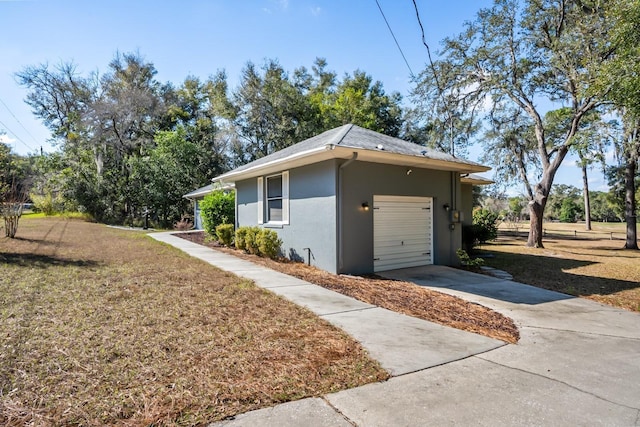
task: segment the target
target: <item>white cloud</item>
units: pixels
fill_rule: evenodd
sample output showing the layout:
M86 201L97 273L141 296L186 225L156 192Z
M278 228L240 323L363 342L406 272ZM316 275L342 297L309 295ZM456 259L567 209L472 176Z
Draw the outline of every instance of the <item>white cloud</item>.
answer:
M8 135L4 134L0 134L0 142L6 144L12 144L16 142L16 139L10 138Z
M277 9L282 10L284 11L288 9L289 5L289 0L270 0L268 3L274 7L264 7L263 6L262 11L267 14L273 14L274 12L274 8Z
M322 12L322 11L321 7L317 6L316 7L312 7L310 10L313 16L319 16Z

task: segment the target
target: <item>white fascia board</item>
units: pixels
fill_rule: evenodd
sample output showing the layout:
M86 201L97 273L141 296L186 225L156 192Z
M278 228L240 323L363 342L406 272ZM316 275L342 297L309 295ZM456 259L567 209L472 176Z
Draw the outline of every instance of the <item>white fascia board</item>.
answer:
M237 171L231 171L212 179L213 182L229 183L290 169L330 159L342 158L346 159L351 158L354 152L358 152L358 161L363 161L412 167L450 171L456 171L462 173L485 172L492 168L479 164L463 161L458 162L380 151L326 144L328 145L297 153L290 156Z
M484 172L488 171L492 168L475 163L463 161L457 162L445 160L387 152L382 150L379 151L336 146L334 151L337 158L345 158L349 156L354 152L358 152L358 161L367 161L371 162L420 168L450 171L456 171L461 173Z
M274 160L270 162L264 163L238 171L231 171L217 177L212 180L214 182L232 183L241 180L306 165L329 159L335 157L332 153L331 145L324 146L305 151L283 158Z
M466 177L462 176L461 179L461 183L465 184L476 185L489 185L495 183L493 180L487 178L481 177Z

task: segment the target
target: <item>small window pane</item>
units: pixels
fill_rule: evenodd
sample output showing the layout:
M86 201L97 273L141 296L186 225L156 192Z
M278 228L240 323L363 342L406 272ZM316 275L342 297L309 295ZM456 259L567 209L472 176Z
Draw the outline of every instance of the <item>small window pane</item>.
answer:
M268 221L282 221L282 199L276 199L268 201Z
M282 197L282 176L275 176L273 177L267 178L267 198L278 198Z

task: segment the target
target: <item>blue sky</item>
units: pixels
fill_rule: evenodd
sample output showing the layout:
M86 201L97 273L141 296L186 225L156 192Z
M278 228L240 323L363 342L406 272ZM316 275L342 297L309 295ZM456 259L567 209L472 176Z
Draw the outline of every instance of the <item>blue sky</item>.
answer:
M27 92L15 83L14 73L26 66L47 63L53 65L70 61L76 62L79 72L104 71L116 52L138 52L156 66L158 80L180 84L188 74L204 78L221 69L226 69L231 87L235 87L240 71L248 60L261 65L265 58L276 58L289 72L301 65L310 68L316 56L327 58L329 68L340 75L360 68L382 82L387 92L398 91L409 104L410 73L392 37L374 0L186 0L178 2L139 0L82 1L78 0L0 0L0 20L2 31L0 39L0 128L8 132L4 139L16 152L24 154L38 150L55 150L47 141L50 133L33 116L24 101ZM491 0L459 0L439 1L417 0L427 42L435 55L443 38L457 34L465 21L473 20L478 9L490 5ZM412 0L378 0L413 72L418 73L424 68L427 58ZM580 186L578 170L568 158L555 181ZM593 170L593 190L602 185L601 174Z

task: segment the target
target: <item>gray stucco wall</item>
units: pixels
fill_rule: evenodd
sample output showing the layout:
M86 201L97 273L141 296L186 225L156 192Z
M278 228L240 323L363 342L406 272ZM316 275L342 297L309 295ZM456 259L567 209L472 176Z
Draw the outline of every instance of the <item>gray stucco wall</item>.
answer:
M415 168L407 175L407 167L354 161L342 170L342 218L344 222L341 260L338 233L338 205L339 166L346 160L331 160L289 170L290 216L289 225L262 225L275 230L283 241L283 254L289 258L307 261L307 253L303 248L310 248L312 252L311 264L330 272L358 274L373 272L373 210L364 211L361 206L364 201L373 207L373 195L423 196L433 198L433 259L435 264L456 265L458 261L455 251L461 246L461 223L455 224L454 231L450 230L450 215L442 206L448 204L452 209L466 210L467 189L462 190L457 173ZM257 208L257 178L236 182L237 226L256 226L258 218ZM465 223L470 217L465 211L464 216Z
M330 160L323 162L289 170L289 225L272 226L266 223L262 226L275 230L283 241L282 253L289 258L307 262L308 256L305 248L311 248L311 264L332 273L337 273L336 232L336 160ZM257 178L236 182L237 214L237 226L258 226Z
M461 224L456 224L452 232L449 227L450 223L449 213L442 206L448 204L453 209L462 210L460 183L458 174L452 172L413 168L411 174L407 176L407 167L355 161L343 169L343 198L342 202L344 226L343 245L343 264L339 272L356 274L373 272L373 209L364 212L360 207L364 201L373 207L373 195L423 196L433 198L433 230L434 264L455 265L459 263L455 252L461 245ZM452 194L452 174L454 178L454 190Z

